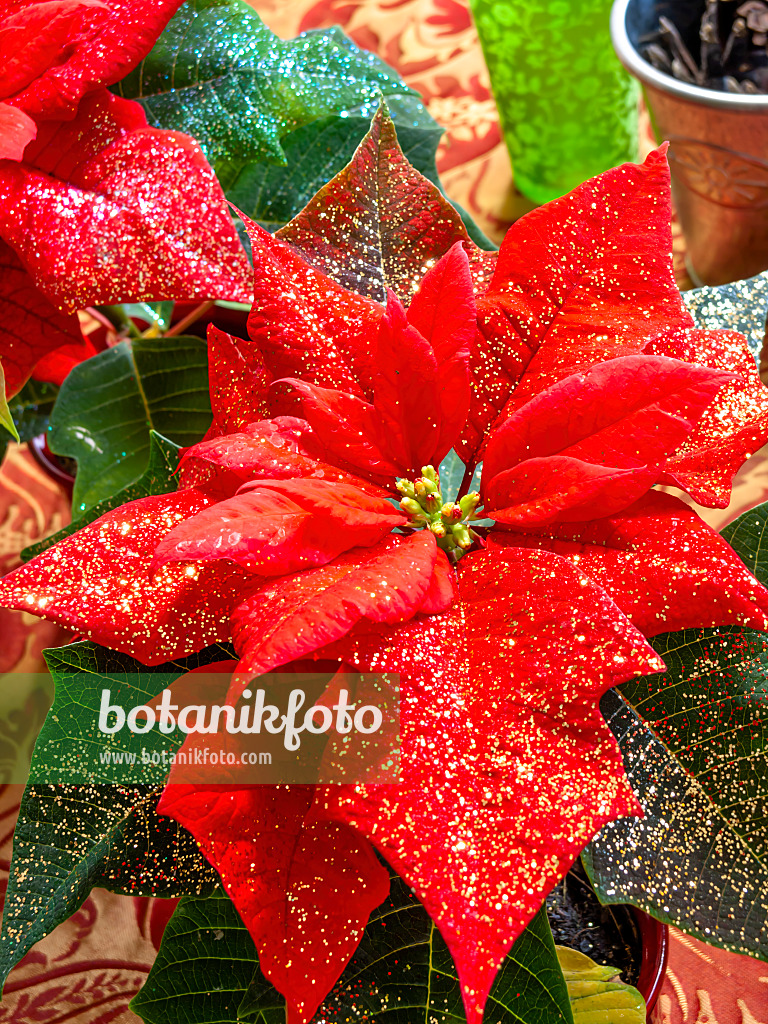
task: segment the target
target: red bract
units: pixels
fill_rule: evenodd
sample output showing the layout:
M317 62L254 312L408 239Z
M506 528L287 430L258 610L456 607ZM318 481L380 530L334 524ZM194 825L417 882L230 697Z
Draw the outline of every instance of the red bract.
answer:
M165 789L159 809L193 833L206 857L216 866L223 884L232 897L259 950L259 967L286 998L288 1006L287 1024L308 1021L353 954L372 910L385 899L389 891L389 874L378 861L366 840L344 824L313 815L314 786L260 786L230 790L221 786L205 787L170 784ZM312 964L311 969L294 970L294 964Z
M88 305L169 298L249 300L251 271L216 179L195 141L179 133L149 129L140 105L114 97L104 87L125 75L144 57L179 4L179 0L49 0L35 4L19 0L0 7L0 244L3 263L14 262L14 277L2 276L0 310L7 340L0 344L2 363L14 362L8 392L22 385L40 357L80 337L73 319L63 315ZM17 312L20 294L36 294L36 302L22 304L27 311L22 333Z
M362 923L380 889L363 833L412 885L447 940L460 972L468 1019L479 1023L496 968L554 883L604 822L638 809L596 702L607 687L662 666L642 637L677 628L738 622L768 627L768 594L721 539L678 499L652 489L673 480L700 500L722 502L739 460L765 440L768 406L741 339L729 332L695 331L672 280L669 253L669 182L663 153L641 165L615 169L517 223L502 248L493 282L475 310L469 271L478 261L453 221L426 246L435 262L415 290L403 286L415 272L403 247L399 298L381 295L361 276L358 295L332 279L350 210L328 212L333 234L310 265L289 240L309 246L316 216L300 218L280 242L252 225L257 296L246 341L211 332L214 424L208 437L184 454L179 494L143 499L100 519L2 581L0 597L153 663L232 637L245 673L263 673L301 657L336 658L362 669L400 673L404 782L396 787L337 785L320 794L264 792L167 793L162 806L197 836L250 929L270 978L288 998L292 1024L307 1022L351 954ZM432 467L457 444L468 459L466 480L483 452L484 540L471 530L477 495L447 502ZM323 193L356 208L369 202L366 167L380 159L385 119L380 116L350 168ZM336 914L320 882L327 861L333 891L346 869L334 849L354 860L360 906ZM292 843L303 888L291 890L268 869L271 855L283 864ZM270 935L278 909L290 919L283 946ZM260 832L262 819L278 824L277 834ZM237 701L245 682L231 685L228 700Z
M82 101L74 121L46 123L25 153L25 162L0 164L0 234L17 252L37 284L58 308L70 310L131 299L160 299L186 297L247 299L250 295L250 270L216 179L196 143L185 135L148 128L141 106L100 90ZM202 205L207 211L204 219L197 212Z

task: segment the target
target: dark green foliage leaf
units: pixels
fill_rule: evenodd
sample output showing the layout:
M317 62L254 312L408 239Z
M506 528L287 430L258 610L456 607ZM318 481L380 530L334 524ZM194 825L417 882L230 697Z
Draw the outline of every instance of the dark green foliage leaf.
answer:
M47 652L46 658L55 683L55 698L34 750L29 784L24 794L16 832L0 942L0 975L2 979L33 945L79 908L94 885L106 885L118 891L172 895L209 889L213 875L183 830L171 827L156 829L155 805L166 771L148 768L117 786L102 783L107 771L99 762L98 752L107 746L136 753L154 743L151 734L139 735L125 731L110 738L96 730L101 689L107 688L133 706L160 692L170 681L190 669L229 657L229 651L217 646L186 659L149 669L128 657L85 642ZM68 768L85 777L89 784L57 784L56 770L65 776ZM166 747L179 742L168 736L164 737ZM129 675L136 693L130 693ZM153 872L157 872L156 883L151 885Z
M77 365L63 383L51 419L49 445L55 453L77 459L78 467L73 498L73 513L76 517L92 506L140 479L147 467L150 455L150 432L152 428L179 446L189 446L202 438L211 422L206 342L194 337L162 338L127 340Z
M646 813L645 819L623 819L605 826L582 857L602 903L630 902L712 944L768 959L768 660L768 635L738 626L665 634L650 641L667 664L667 672L635 680L605 694L600 707L620 745L628 777Z
M283 998L264 980L264 985L271 994L260 1011L241 1015L238 1010L254 974L258 969L255 946L231 900L220 888L206 899L187 897L181 900L164 933L160 950L145 984L129 1005L147 1024L225 1024L243 1021L271 1024L285 1024L285 1006Z
M130 1006L148 1024L232 1024L285 1024L284 1000L259 972L255 947L231 902L219 891L211 899L183 899L164 934L162 946L148 979ZM412 1024L417 1020L428 1020L434 1024L460 1024L465 1021L455 969L445 944L420 903L397 876L393 876L391 896L372 916L357 952L314 1020L319 1022L359 1020L387 1024ZM525 1024L573 1024L567 992L546 917L543 910L518 940L496 979L484 1018L486 1024L499 1024L512 1020Z
M176 481L174 475L179 459L179 447L151 429L149 462L143 475L135 482L87 509L77 520L50 536L22 550L22 560L27 561L36 556L49 547L69 536L107 512L128 502L148 495L166 493L176 489Z
M768 585L768 506L767 502L744 513L720 532L722 536L743 560L749 569L763 585Z

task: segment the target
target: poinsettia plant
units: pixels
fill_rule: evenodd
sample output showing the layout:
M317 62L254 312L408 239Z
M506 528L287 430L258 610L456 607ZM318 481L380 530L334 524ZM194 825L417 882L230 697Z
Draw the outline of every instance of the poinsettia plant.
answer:
M209 326L205 351L211 416L182 451L154 430L127 460L127 443L91 445L93 380L121 380L129 418L137 389L155 427L142 383L172 351L167 380L199 359L203 341L149 336L122 342L71 371L58 398L59 417L103 459L75 494L76 522L0 583L1 603L55 621L82 639L48 655L58 694L38 741L17 833L0 952L5 973L97 884L132 893L182 896L156 966L133 1005L145 1020L260 1020L300 1024L366 1013L370 1019L408 1020L408 1006L478 1023L501 1008L571 1020L561 974L540 954L552 948L541 909L547 894L599 832L585 857L602 898L624 897L721 944L765 955L765 937L727 892L738 864L760 889L760 780L725 815L722 774L745 750L759 758L768 606L760 546L745 524L730 535L739 554L670 488L709 508L728 505L733 474L768 437L768 398L743 335L696 325L672 274L668 168L663 150L594 179L514 224L498 253L480 249L439 189L404 158L390 114L382 106L350 161L274 235L242 211L252 271L213 173L190 139L145 125L133 95L161 113L163 59L179 57L180 39L213 11L254 17L239 5L211 2L184 5L136 76L123 79L120 98L104 89L146 54L151 37L104 69L60 73L81 91L61 113L0 168L14 188L0 203L8 251L57 312L100 302L222 298L251 306L240 335ZM325 785L191 785L175 770L151 769L140 783L105 789L95 764L87 787L46 783L45 767L99 746L92 727L104 681L134 671L142 687L120 691L126 710L166 689L200 699L194 673L216 665L226 682L208 699L238 707L249 682L276 670L328 664L399 675L402 760L399 782ZM222 152L228 136L201 87L198 130L223 184L236 156ZM273 150L302 120L243 107ZM715 842L720 853L708 870L706 900L674 895ZM661 794L690 825L685 858L678 858L670 824L652 803ZM43 199L92 247L51 241ZM134 211L110 215L108 181L144 215L156 200L163 215L149 227ZM63 4L61 16L98 17L101 33L121 4ZM227 937L204 948L211 975L196 980L190 930ZM636 779L638 745L657 743L658 774ZM733 716L731 746L718 746L712 702ZM31 120L41 115L8 87L9 106ZM114 249L92 230L97 213L114 233ZM150 740L132 733L124 749L136 755ZM349 70L349 47L336 40L340 68ZM638 820L649 832L615 838ZM661 883L654 857L667 851ZM14 131L33 127L13 113Z

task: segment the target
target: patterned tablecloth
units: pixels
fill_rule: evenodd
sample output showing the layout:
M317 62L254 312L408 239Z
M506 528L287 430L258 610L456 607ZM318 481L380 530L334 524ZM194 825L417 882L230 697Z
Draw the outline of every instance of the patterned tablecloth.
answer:
M438 155L438 165L448 193L469 210L483 229L498 242L510 222L527 210L526 201L516 194L482 57L465 0L249 0L273 30L286 37L308 28L340 24L358 44L375 51L400 71L422 95L432 115L448 129ZM38 945L11 974L0 1010L0 1024L139 1024L126 1005L148 973L169 907L164 900L133 900L96 889L80 910ZM654 1017L656 1024L768 1024L768 965L714 949L673 931L668 974ZM16 565L20 548L60 527L68 518L66 499L23 448L12 447L0 471L0 573ZM66 633L24 614L0 611L0 672L41 670L41 649L66 643ZM31 724L44 714L47 692L0 695L0 761L19 757ZM715 528L768 496L768 461L764 450L756 455L738 476L730 509L706 515ZM9 865L12 833L21 794L19 786L0 786L0 881L4 889ZM676 238L676 267L681 285L686 285L681 238ZM642 122L642 144L647 150L652 144L646 120Z

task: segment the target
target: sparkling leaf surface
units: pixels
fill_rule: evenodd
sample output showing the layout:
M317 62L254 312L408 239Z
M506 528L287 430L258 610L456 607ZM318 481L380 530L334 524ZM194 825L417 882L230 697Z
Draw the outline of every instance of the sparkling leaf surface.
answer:
M343 287L322 271L316 269L289 245L274 238L255 224L247 224L252 245L255 296L248 322L249 337L261 354L274 379L298 376L317 385L345 389L358 397L370 392L373 372L371 344L384 311L380 305Z
M768 503L764 503L744 513L721 531L721 536L729 544L759 581L765 585L768 581L768 538L765 533L768 528Z
M56 687L55 701L41 732L33 759L32 776L50 777L59 760L93 758L93 783L88 785L58 785L32 781L25 791L15 835L0 945L0 975L4 980L10 970L36 942L80 907L95 884L137 894L151 890L168 895L201 891L213 877L182 829L163 827L150 835L146 831L158 793L148 784L105 785L99 782L98 742L109 738L94 734L102 686L114 690L125 684L125 673L141 679L145 688L137 697L157 692L188 669L221 659L223 652L219 647L185 661L149 669L129 658L88 643L78 643L46 654ZM146 737L131 733L126 741L138 754Z
M189 490L139 499L106 514L0 580L0 599L4 606L18 608L58 622L74 632L132 656L146 664L156 665L230 638L229 613L249 575L228 563L171 565L153 575L150 568L156 544L183 518L192 516L211 502L200 492ZM75 562L81 567L76 575L71 572Z
M49 445L54 452L77 459L78 465L73 496L73 511L75 516L136 483L148 467L152 429L182 447L201 440L211 422L206 344L198 338L174 337L126 340L75 367L62 386L51 419Z
M263 973L285 995L288 1005L287 1024L307 1024L324 995L335 983L360 940L369 914L389 893L389 877L365 839L340 822L324 820L312 813L315 786L255 786L235 790L175 785L173 771L159 808L190 830L217 871L257 947ZM295 965L312 963L312 970L295 969Z
M663 151L653 151L643 165L626 164L581 185L570 194L538 208L516 222L505 237L488 291L478 302L478 333L472 357L473 405L458 455L468 461L480 447L485 433L503 411L509 413L557 381L592 364L623 355L638 354L655 334L693 326L674 281L671 258L669 171Z
M643 819L608 824L588 849L584 860L602 903L631 902L707 942L768 960L768 935L764 926L768 907L768 835L766 811L768 804L768 635L732 625L715 630L672 632L651 641L668 666L666 673L632 681L605 696L600 706L621 747L625 768L646 814Z
M345 113L371 118L383 96L408 97L411 119L433 124L417 97L390 67L373 53L360 49L338 28L305 33L292 40L282 40L267 28L252 7L239 0L188 0L173 18L147 58L116 87L121 96L140 101L152 125L181 130L197 139L226 188L248 163L267 160L283 163L286 159L279 140L289 132L324 116Z
M731 500L732 478L744 461L768 441L768 389L761 381L751 352L743 335L732 331L694 330L679 333L647 347L646 352L658 351L686 361L730 373L731 379L722 388L695 428L668 461L664 481L683 488L702 506L726 508Z
M760 630L768 627L768 594L733 551L689 506L671 495L652 491L633 506L619 514L576 525L565 524L538 534L494 534L491 543L550 550L569 560L608 592L627 616L646 636L689 626L712 626L737 622L747 623Z
M758 362L765 338L768 315L768 271L751 278L719 286L705 287L688 290L682 293L682 297L698 327L712 329L724 329L742 334L747 338L748 347L756 362Z

